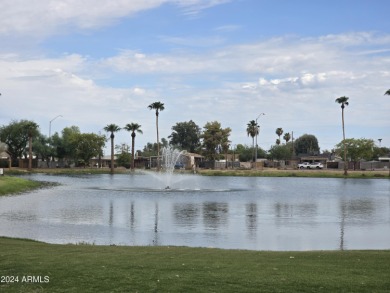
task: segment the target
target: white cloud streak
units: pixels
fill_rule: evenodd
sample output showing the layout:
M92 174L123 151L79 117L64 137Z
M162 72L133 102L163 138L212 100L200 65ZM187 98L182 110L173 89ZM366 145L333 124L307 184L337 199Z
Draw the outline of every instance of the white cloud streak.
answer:
M228 2L227 0L128 0L85 0L81 1L75 0L2 0L0 3L0 35L12 35L16 34L25 35L31 35L44 37L65 29L69 27L86 30L99 28L109 25L123 17L131 16L139 12L150 9L156 8L164 4L173 4L177 5L183 9L183 13L190 14L196 14L205 9Z
M0 34L22 34L47 35L55 32L65 26L69 25L83 29L87 29L101 27L108 24L114 20L123 16L130 15L143 10L156 7L167 1L142 1L125 1L121 0L115 1L109 1L103 0L98 2L90 0L79 1L69 0L33 0L29 1L19 0L3 0L0 5L1 16L0 19Z

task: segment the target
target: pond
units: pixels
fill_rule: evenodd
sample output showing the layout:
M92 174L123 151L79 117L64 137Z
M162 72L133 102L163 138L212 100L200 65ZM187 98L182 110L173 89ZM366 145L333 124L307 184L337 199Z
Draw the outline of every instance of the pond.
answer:
M278 178L244 177L206 177L194 175L178 175L171 178L170 189L164 189L165 185L153 174L132 174L67 176L35 174L27 177L34 180L60 182L60 186L12 196L0 197L0 235L33 239L50 243L86 243L100 245L128 245L135 246L166 245L234 249L267 250L284 251L362 249L390 249L390 181L374 179Z

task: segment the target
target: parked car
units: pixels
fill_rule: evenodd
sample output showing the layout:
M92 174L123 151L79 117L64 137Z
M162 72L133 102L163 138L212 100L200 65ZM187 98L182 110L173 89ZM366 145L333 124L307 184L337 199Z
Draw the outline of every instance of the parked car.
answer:
M317 162L315 163L311 163L309 166L310 169L323 169L324 165L321 163Z
M184 164L180 162L177 162L174 167L176 169L184 169Z
M322 163L316 162L312 163L306 162L302 162L304 163L298 164L298 168L301 169L323 169L323 167L324 167Z
M298 168L301 169L309 169L310 167L310 163L308 162L304 162L300 164L298 164Z

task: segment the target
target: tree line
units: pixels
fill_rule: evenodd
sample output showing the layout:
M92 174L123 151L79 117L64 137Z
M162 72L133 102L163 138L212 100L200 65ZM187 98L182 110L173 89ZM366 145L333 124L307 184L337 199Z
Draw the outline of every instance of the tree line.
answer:
M248 122L246 130L248 136L252 137L252 147L242 144L232 145L229 139L231 132L229 127L225 128L217 121L207 122L202 129L193 121L178 122L171 128L172 132L167 138L159 138L158 121L160 112L166 108L162 102L154 102L147 107L155 111L156 121L156 143L146 143L143 149L136 152L141 156L160 156L160 147L170 145L181 150L199 153L209 160L216 160L224 158L233 153L242 161L254 161L259 158L265 158L275 160L290 160L298 154L318 155L320 150L317 138L311 134L305 134L292 141L291 133L285 133L283 137L285 144L280 139L284 132L281 127L276 128L275 132L278 137L275 144L268 150L258 148L254 140L260 132L260 127L254 119ZM91 158L101 156L107 141L105 135L90 133L81 133L78 126L65 127L60 134L56 132L53 136L48 137L39 132L39 127L34 121L26 120L14 121L0 127L0 147L8 153L15 165L19 158L29 158L29 168L31 168L32 153L41 160L48 162L55 159L72 162L79 166L87 165ZM343 139L331 152L341 155L349 154L349 159L353 161L362 159L371 160L388 154L390 149L376 146L372 139L345 139L344 126L344 109L348 102L347 96L335 100L342 105ZM121 126L111 123L103 128L110 135L111 147L111 169L113 173L115 154L119 165L129 165L134 169L135 147L136 134L143 134L140 124L132 122L125 125L122 129L130 132L131 140L131 148L127 145L114 145L115 133L121 130Z
M135 140L136 134L142 134L141 125L134 123L130 123L124 126L123 130L129 131L132 139L131 147L127 145L114 145L114 134L122 129L114 124L109 124L104 128L109 134L109 140L111 140L111 152L118 157L118 165L134 167L134 159L133 155L137 152L142 157L157 156L159 148L170 145L178 149L201 154L211 161L226 158L227 154L235 154L239 160L248 162L254 160L254 145L250 146L242 144L232 146L229 140L230 128L223 128L220 123L216 121L206 123L202 130L194 121L179 122L172 126L172 133L167 138L161 138L159 144L149 142L140 150L135 151ZM8 146L7 151L15 165L19 158L29 158L29 141L32 140L31 149L35 156L43 161L48 162L55 159L76 163L79 167L88 164L91 158L103 155L102 151L107 142L105 135L90 133L81 133L79 127L73 126L64 128L61 133L55 133L50 138L40 133L39 128L33 121L25 120L19 120L0 127L0 140ZM316 155L321 152L317 138L310 134L305 134L292 141L287 140L283 143L272 145L268 151L258 147L257 158L265 158L273 160L289 160L298 154ZM389 153L390 149L385 147L377 147L372 139L346 139L345 142L350 159L355 162L363 159L372 160ZM344 144L341 142L336 145L334 150L327 151L342 155Z

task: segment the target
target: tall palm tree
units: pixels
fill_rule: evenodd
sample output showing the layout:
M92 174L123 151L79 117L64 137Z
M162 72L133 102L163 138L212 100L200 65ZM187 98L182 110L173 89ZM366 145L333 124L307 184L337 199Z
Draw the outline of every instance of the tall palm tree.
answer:
M344 117L344 110L345 106L349 105L348 98L349 97L343 96L336 99L335 102L340 104L341 105L342 113L342 120L343 138L344 157L344 175L347 175L348 173L348 167L346 157L346 151L345 136Z
M283 129L281 128L277 128L275 132L278 136L279 138L279 142L281 140L281 136L283 133Z
M255 158L255 152L254 139L259 133L259 126L256 122L255 120L251 120L247 125L247 130L246 128L247 135L252 137L252 155L253 161L254 163L257 158Z
M390 89L386 91L385 94L385 95L389 95L390 97ZM389 178L390 176L390 162L389 164Z
M141 125L140 125L136 123L130 123L125 126L124 129L130 132L131 132L132 142L132 148L131 152L132 154L132 158L131 169L134 170L135 164L134 165L135 153L135 142L136 132L142 134Z
M287 145L288 141L292 138L291 137L290 133L285 133L283 137L283 138L286 142Z
M30 121L27 125L28 136L29 140L29 155L28 170L31 171L32 169L32 139L37 133L39 126L34 122Z
M109 124L103 129L107 132L109 132L112 134L110 135L111 141L111 174L115 173L114 172L114 137L115 137L114 133L119 131L121 128L115 124Z
M164 103L162 103L158 101L159 102L155 102L149 105L148 108L151 110L155 110L156 117L156 121L157 139L157 169L158 171L160 170L159 153L160 155L159 140L159 135L158 124L158 120L159 112L164 110Z

